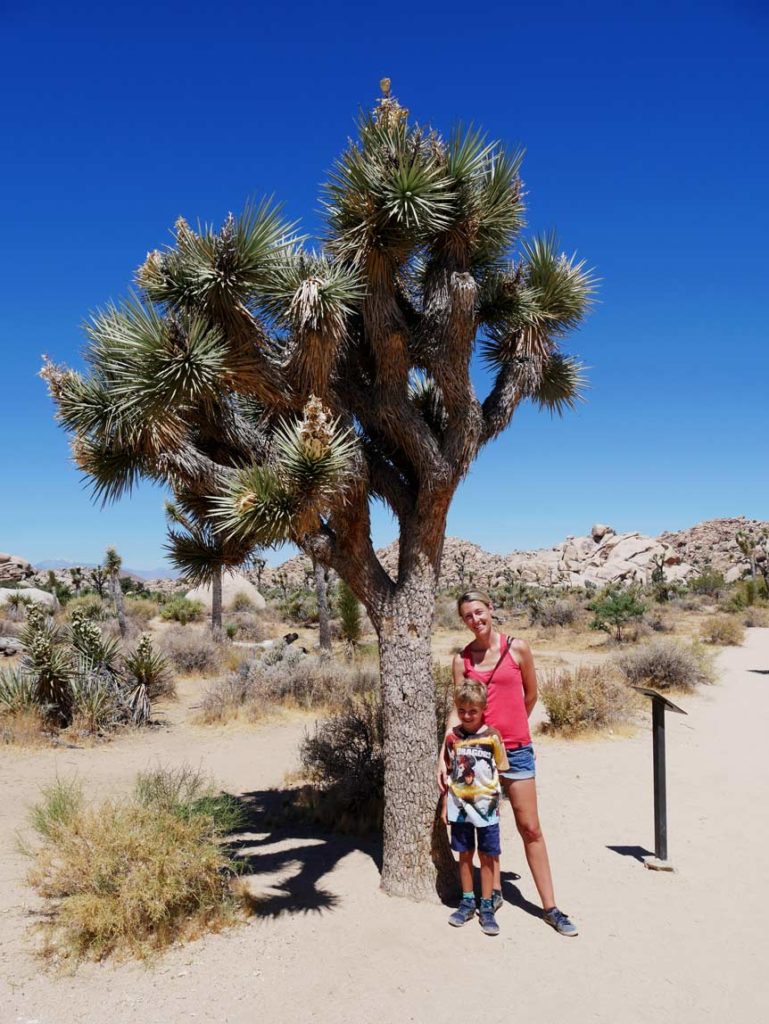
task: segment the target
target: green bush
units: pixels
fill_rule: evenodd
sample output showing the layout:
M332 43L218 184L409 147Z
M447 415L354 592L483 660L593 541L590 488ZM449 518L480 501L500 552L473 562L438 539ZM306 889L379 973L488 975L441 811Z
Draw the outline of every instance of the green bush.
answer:
M66 610L66 619L71 620L74 615L80 614L85 618L97 621L102 621L110 617L111 611L108 605L96 594L88 594L78 597L72 598L68 603Z
M583 665L573 669L556 669L545 673L543 681L539 688L540 697L547 711L549 721L546 731L572 735L584 730L605 728L628 719L632 712L632 694L624 684L620 682L606 665Z
M175 596L165 603L160 610L161 617L166 620L178 622L182 625L201 620L204 614L204 607L201 602L181 596Z
M362 631L361 620L361 607L358 599L352 590L345 582L340 580L337 589L337 607L340 623L340 638L353 649L359 643Z
M719 571L708 565L702 571L698 576L691 578L687 582L687 586L690 592L715 598L718 598L724 590L726 585L724 575Z
M199 601L191 601L186 597L173 597L160 608L161 616L168 622L174 622L186 627L187 623L195 623L200 622L204 611L203 604Z
M613 635L619 643L623 638L622 632L630 623L640 621L646 610L646 606L641 599L639 589L635 587L624 587L613 585L607 587L592 600L588 607L595 614L590 628L603 630Z
M712 660L699 644L687 646L669 639L656 639L635 650L619 656L616 660L616 665L629 684L647 686L657 689L679 688L688 690L699 684L711 683L714 679Z
M139 627L143 629L147 627L150 621L160 613L160 607L157 602L147 597L138 597L130 596L125 598L125 610L127 618Z
M247 593L240 591L234 595L230 606L232 611L236 612L253 610L255 606L253 601Z

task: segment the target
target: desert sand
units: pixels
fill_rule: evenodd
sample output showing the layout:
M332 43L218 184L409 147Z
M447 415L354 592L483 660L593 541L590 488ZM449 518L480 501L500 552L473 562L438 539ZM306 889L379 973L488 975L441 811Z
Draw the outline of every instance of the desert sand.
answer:
M505 896L498 939L484 936L474 922L459 931L447 926L448 908L388 898L378 890L377 844L321 834L307 828L264 828L245 838L242 850L253 858L252 889L261 895L260 914L243 926L171 950L152 964L87 964L66 975L50 973L32 955L27 930L40 903L24 883L26 865L13 840L40 788L56 776L78 775L94 797L128 789L137 771L153 764L198 763L226 789L247 794L256 807L274 807L308 719L292 717L256 729L195 727L186 720L190 692L169 712L168 728L86 749L0 750L0 1021L4 1024L168 1024L179 1021L356 1024L370 1022L432 1024L440 1017L476 1017L488 1024L519 1018L529 1022L759 1022L769 1019L766 851L769 844L769 772L765 736L769 712L769 630L753 629L744 645L719 654L720 683L677 699L689 714L667 718L669 852L675 874L647 871L638 858L653 847L650 721L644 718L635 734L580 741L538 740L540 809L553 865L559 903L581 926L577 939L558 937L539 917L535 892L509 811L503 821Z

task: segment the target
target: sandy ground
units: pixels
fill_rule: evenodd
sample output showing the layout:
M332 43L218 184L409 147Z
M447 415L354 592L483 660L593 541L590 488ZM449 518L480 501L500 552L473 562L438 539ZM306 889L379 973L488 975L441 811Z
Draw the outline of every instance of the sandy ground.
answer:
M306 721L289 719L259 730L203 729L185 725L183 701L164 730L90 749L0 750L0 1019L1 1024L240 1022L433 1023L439 1015L476 1015L487 1024L518 1018L531 1022L746 1022L769 1020L766 853L769 837L766 724L769 719L769 630L751 630L745 646L720 654L721 683L680 700L689 716L667 716L669 850L676 874L648 872L637 858L653 846L651 744L648 722L633 736L584 741L540 740L538 762L540 803L561 905L581 925L580 938L562 939L540 921L534 890L509 813L503 824L506 907L499 914L502 935L488 939L473 922L460 931L447 927L447 908L388 898L379 892L375 847L301 830L265 830L249 836L243 848L254 858L254 890L263 893L262 913L246 925L171 951L154 964L86 965L67 977L47 974L31 956L25 934L35 901L23 882L25 863L14 847L14 831L24 823L25 810L50 778L78 773L95 796L128 788L136 771L150 764L199 763L231 791L249 793L255 806L270 806L294 757Z

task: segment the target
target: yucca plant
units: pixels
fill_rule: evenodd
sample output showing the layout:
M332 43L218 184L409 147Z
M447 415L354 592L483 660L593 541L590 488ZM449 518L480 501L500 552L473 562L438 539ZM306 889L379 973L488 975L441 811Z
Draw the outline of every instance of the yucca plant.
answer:
M585 263L562 252L554 235L520 241L524 215L521 156L473 129L457 129L446 137L428 126L413 124L384 81L382 96L334 167L325 189L326 228L321 250L310 250L268 202L227 218L220 230L179 220L169 249L151 253L137 273L137 295L99 311L88 324L87 375L46 363L44 371L60 420L73 437L74 460L91 480L96 496L109 501L127 494L141 477L203 502L203 519L220 537L253 546L292 541L347 582L364 606L379 636L385 734L384 889L420 899L435 894L437 852L440 869L452 866L446 843L433 842L435 737L430 632L447 515L454 493L481 449L505 430L524 401L558 414L576 405L584 382L579 362L560 348L566 335L582 323L595 286ZM400 526L398 570L390 576L377 557L371 540L370 502L382 500ZM492 373L489 391L479 397L470 374L477 355Z
M152 701L158 697L171 691L172 687L171 675L167 660L153 649L152 638L147 634L143 634L134 650L125 657L124 696L132 721L136 724L145 724L150 720Z

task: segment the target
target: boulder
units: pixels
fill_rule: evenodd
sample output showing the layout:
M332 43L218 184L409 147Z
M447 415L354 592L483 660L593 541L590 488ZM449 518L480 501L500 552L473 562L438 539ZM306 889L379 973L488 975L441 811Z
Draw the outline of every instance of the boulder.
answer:
M244 594L249 598L256 609L263 610L266 606L266 601L251 581L241 573L224 573L222 583L222 603L224 610L231 607L237 594ZM206 584L190 590L186 595L187 599L199 601L210 611L212 602L210 585Z
M25 599L54 611L59 607L59 602L55 595L46 591L31 587L20 588L13 588L15 589L0 588L0 608L9 602L11 595L16 594L21 594Z
M22 648L21 642L17 637L7 636L0 636L0 655L8 657L13 656L21 652Z
M594 542L598 542L607 536L617 532L611 527L605 524L595 523L591 529L591 535Z
M27 560L15 555L4 553L0 553L0 581L6 581L17 582L26 579L34 574L34 568Z

